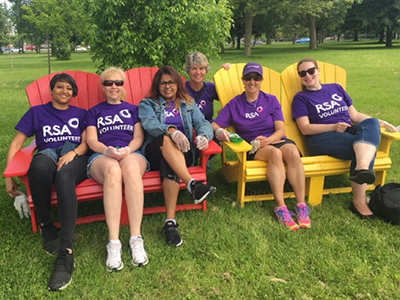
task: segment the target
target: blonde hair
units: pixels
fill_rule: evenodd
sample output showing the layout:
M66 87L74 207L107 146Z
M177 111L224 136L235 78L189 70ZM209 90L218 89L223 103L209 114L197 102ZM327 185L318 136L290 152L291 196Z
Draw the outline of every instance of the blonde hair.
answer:
M206 68L206 72L208 72L210 69L210 65L207 58L203 53L199 52L190 52L186 57L186 61L184 67L185 70L188 74L192 65L199 65Z
M110 67L106 69L100 74L100 78L101 84L106 80L112 76L112 75L117 74L121 77L125 83L126 77L123 69L118 67ZM126 100L126 91L124 87L122 87L121 100Z

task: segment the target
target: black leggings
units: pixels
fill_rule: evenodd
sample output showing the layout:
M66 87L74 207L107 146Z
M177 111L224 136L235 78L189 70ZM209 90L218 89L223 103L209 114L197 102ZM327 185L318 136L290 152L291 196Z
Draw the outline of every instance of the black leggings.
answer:
M61 227L61 241L60 245L61 249L68 248L73 249L73 244L77 214L77 197L75 187L87 178L86 169L88 158L85 156L79 156L68 164L64 166L57 172L57 166L51 157L43 154L38 154L34 156L29 169L29 184L33 200L39 219L40 223L45 224L51 223L50 210L51 193L53 183L55 184L58 201L58 209Z
M152 171L159 170L161 179L167 178L175 181L179 183L180 179L175 173L165 160L163 156L160 148L163 144L164 138L170 138L162 134L161 134L148 144L145 149L145 155L150 164L150 168ZM187 167L193 165L193 158L192 154L190 149L190 151L183 153Z

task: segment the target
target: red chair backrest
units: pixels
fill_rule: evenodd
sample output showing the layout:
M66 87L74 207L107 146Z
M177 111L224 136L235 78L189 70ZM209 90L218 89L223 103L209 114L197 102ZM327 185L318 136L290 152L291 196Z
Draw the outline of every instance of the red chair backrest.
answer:
M100 84L100 79L99 75L82 71L64 71L73 77L77 83L78 87L78 96L71 100L71 104L88 110L92 107L105 100L105 97ZM127 93L127 101L136 105L139 105L140 101L149 95L150 93L152 81L159 68L155 67L141 67L125 71L126 79L124 86ZM53 76L62 72L57 72L43 77L33 82L25 89L31 106L41 105L51 101L52 97L49 91L50 81ZM185 82L185 77L181 76L182 80Z

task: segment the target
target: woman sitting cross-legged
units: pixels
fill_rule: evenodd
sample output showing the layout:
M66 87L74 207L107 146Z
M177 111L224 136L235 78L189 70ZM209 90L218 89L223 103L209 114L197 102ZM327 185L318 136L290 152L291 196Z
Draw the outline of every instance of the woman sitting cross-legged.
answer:
M222 141L230 141L230 134L224 128L233 125L240 136L253 145L253 149L247 155L248 160L260 160L268 162L267 177L276 201L275 214L279 222L291 230L296 230L300 227L305 228L311 227L311 222L309 216L309 209L305 202L305 173L298 149L293 141L285 137L285 132L283 116L280 104L275 96L259 91L263 78L263 70L261 64L250 62L244 66L242 80L246 91L232 99L222 110L212 124L216 138ZM294 191L297 202L296 208L297 216L297 223L291 218L294 214L287 209L284 200L284 186L286 175Z
M175 212L181 179L185 184L195 203L200 203L215 192L216 188L194 180L186 167L193 165L195 153L194 149L205 150L213 136L212 128L187 92L182 79L176 69L170 66L165 66L160 68L153 79L149 97L142 100L139 106L139 116L146 133L146 138L141 150L150 162L151 170L159 170L161 175L164 198L166 205L166 220L164 228L167 244L177 246L183 243L178 231L178 225L175 219ZM194 140L193 129L197 131L197 136Z
M359 112L355 108L352 100L340 84L321 84L319 78L320 71L317 62L311 58L306 58L298 62L297 68L304 90L296 94L292 103L292 111L293 117L301 131L306 138L309 152L313 155L329 155L340 159L351 160L350 174L351 185L354 197L349 209L361 219L376 219L366 202L366 186L375 182L375 175L373 168L377 149L380 142L380 124L393 132L397 128L385 121L379 120Z
M108 254L106 264L107 271L120 271L124 266L121 258L122 250L122 245L119 239L120 222L123 190L124 186L129 219L131 236L129 242L133 265L138 266L147 265L148 257L144 247L141 235L141 228L144 200L142 177L148 168L148 162L139 150L144 140L144 133L138 115L138 106L125 102L125 93L124 86L125 75L122 69L112 67L107 69L100 75L102 87L107 100L95 106L88 111L87 126L87 141L89 146L95 153L90 157L87 169L90 177L103 185L104 195L103 200L107 226L109 231L109 241L107 245Z

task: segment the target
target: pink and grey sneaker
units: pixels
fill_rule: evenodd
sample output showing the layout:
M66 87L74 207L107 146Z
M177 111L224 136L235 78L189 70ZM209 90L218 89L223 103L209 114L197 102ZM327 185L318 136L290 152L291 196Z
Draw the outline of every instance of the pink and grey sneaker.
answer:
M290 230L294 231L299 229L299 227L296 222L292 219L292 216L294 216L294 213L288 210L286 204L285 206L277 207L275 207L275 214L277 218L277 220Z
M296 206L297 223L301 228L305 228L306 229L311 227L311 221L309 217L309 213L311 212L310 208L304 203L298 203Z

